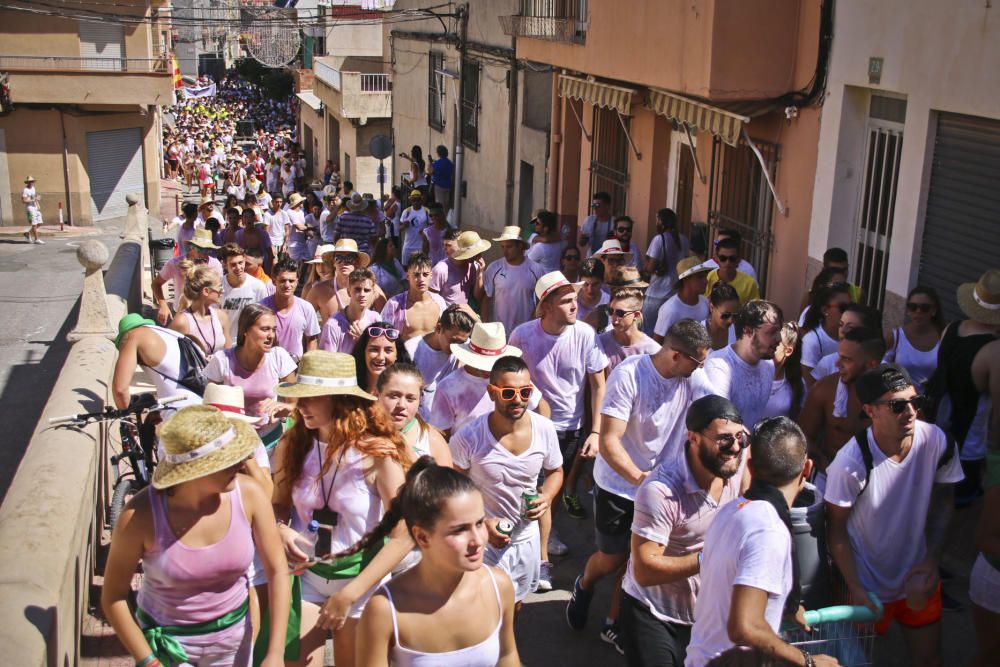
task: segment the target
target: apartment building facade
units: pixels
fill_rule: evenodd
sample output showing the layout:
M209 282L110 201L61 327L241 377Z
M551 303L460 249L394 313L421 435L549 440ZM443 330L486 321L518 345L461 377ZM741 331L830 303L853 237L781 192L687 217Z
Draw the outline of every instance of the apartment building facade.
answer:
M162 158L160 105L172 104L172 81L168 54L169 32L168 3L154 1L130 7L117 6L110 16L105 9L80 11L79 3L59 3L61 16L37 15L9 9L0 10L0 72L8 74L13 110L0 117L0 219L4 225L25 224L25 213L20 197L26 176L34 176L45 221L56 222L60 203L65 217L80 226L126 214L125 194L139 192L151 211L159 208L159 178Z

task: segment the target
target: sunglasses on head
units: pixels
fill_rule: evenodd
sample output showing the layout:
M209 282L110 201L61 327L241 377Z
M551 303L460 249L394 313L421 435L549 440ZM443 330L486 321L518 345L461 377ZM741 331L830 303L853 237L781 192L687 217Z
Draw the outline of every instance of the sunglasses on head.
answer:
M628 315L640 312L641 311L630 310L614 309L610 311L611 315L617 318L622 319L628 316Z
M898 415L903 413L908 405L913 407L914 411L918 412L924 408L926 404L926 396L918 394L909 399L893 399L885 401L879 401L875 405L887 405L893 413Z
M333 256L334 262L340 264L353 264L356 262L356 258L354 254L338 254Z
M389 341L393 341L397 340L400 334L399 330L393 328L389 328L377 326L371 326L366 330L370 338L386 337Z
M501 387L490 383L489 387L496 391L500 399L506 402L514 401L517 396L523 401L528 401L534 391L534 387L530 384L518 387Z
M909 312L913 312L930 313L933 307L932 304L924 303L915 303L911 302L906 304L906 308Z

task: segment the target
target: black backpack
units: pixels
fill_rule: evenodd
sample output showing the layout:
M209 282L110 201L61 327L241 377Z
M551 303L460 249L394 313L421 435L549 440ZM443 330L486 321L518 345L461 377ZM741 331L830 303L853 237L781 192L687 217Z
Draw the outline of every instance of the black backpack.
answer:
M867 434L867 428L864 428L855 435L862 457L865 468L866 477L858 494L858 499L867 488L874 465L872 452ZM937 464L937 469L940 469L949 463L954 456L957 446L952 437L945 433L946 440L948 441L948 445L940 457Z
M148 367L162 376L173 381L196 394L202 397L209 381L205 374L204 370L207 365L207 360L201 350L192 339L171 331L175 335L180 350L180 378L174 378Z

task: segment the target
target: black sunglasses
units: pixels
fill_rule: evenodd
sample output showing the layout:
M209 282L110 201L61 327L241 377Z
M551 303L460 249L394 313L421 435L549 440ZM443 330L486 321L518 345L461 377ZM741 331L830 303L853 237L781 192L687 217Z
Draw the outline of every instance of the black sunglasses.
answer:
M352 254L338 254L333 256L334 262L338 264L344 263L345 264L355 264L357 260L356 255Z
M580 261L581 257L579 255L571 254L570 255L566 255L561 258L567 261Z
M371 326L366 330L370 338L386 337L389 341L393 341L397 340L400 334L399 330L392 328L387 328L376 326Z
M893 399L885 401L879 401L875 405L887 405L895 415L902 414L908 405L913 407L914 411L918 412L924 408L926 404L926 396L922 395L916 395L909 399Z
M729 320L734 318L737 314L738 313L732 312L728 312L724 311L720 313L720 317L724 320Z
M616 228L616 230L615 230L617 234L630 233L631 233L633 229L625 227L627 228Z
M719 263L739 263L739 255L723 255L719 254L717 259Z
M631 310L614 309L609 311L611 315L617 318L622 319L626 317L631 314L640 312L641 311Z
M719 447L721 451L730 451L737 444L739 449L745 449L749 444L749 439L746 431L741 431L735 434L726 434L717 436L713 439Z
M910 312L915 312L930 313L933 307L932 304L924 303L911 303L906 303L906 309Z

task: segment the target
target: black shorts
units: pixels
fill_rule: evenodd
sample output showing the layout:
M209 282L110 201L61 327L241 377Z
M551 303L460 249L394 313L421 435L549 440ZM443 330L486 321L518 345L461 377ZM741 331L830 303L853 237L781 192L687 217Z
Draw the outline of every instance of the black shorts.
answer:
M634 502L594 486L595 539L598 550L606 554L628 554L630 549L631 529L634 513Z
M557 431L557 438L559 446L563 459L563 467L564 471L568 472L570 468L581 441L581 429L572 429L574 430Z
M663 621L653 615L645 604L622 591L620 612L618 621L621 633L620 640L628 667L683 667L686 656L686 648L690 641L691 633L691 626Z

